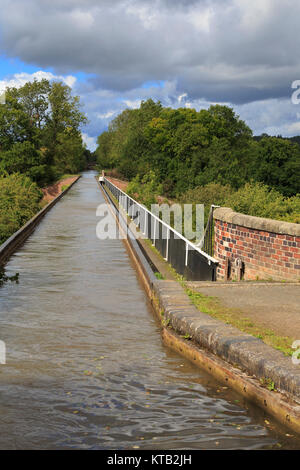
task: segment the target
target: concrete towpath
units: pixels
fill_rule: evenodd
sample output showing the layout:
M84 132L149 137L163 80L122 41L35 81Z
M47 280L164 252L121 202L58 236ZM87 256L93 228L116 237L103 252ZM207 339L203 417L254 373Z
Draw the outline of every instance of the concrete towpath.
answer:
M257 324L272 330L277 334L283 336L287 336L295 340L300 340L300 283L284 283L268 282L264 283L260 282L220 283L196 282L187 283L190 288L205 295L218 298L224 306L237 311L242 315L250 319Z

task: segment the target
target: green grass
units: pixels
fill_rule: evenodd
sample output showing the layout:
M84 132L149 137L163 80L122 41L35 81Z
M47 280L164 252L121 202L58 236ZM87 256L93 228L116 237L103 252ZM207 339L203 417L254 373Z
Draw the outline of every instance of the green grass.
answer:
M274 381L271 380L273 379L267 378L261 378L260 381L261 385L266 388L270 391L277 391L275 387Z
M164 280L165 278L160 272L156 272L154 273L156 277L156 278L160 280Z
M243 315L243 313L237 310L231 309L226 307L220 302L218 298L207 296L191 289L184 285L183 287L194 305L202 312L225 323L233 326L242 331L260 339L268 345L282 352L287 356L291 356L294 352L291 347L293 340L292 338L278 335L270 329L265 328L255 323L250 319Z
M69 178L79 176L78 174L66 174L62 175L59 179L59 181Z

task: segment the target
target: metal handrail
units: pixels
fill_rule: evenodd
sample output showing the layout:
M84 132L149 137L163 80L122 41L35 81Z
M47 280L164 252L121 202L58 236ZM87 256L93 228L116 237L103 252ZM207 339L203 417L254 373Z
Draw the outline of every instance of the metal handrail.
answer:
M189 246L194 250L198 252L203 256L209 261L209 264L212 263L218 264L218 261L216 259L209 255L194 244L187 239L173 228L167 224L149 210L144 206L136 201L123 191L115 185L105 177L104 176L104 181L108 186L110 185L117 189L119 193L122 193L125 197L129 199L135 204L141 208L146 212L152 216L155 220L157 220L169 230L171 230L176 236L180 238Z

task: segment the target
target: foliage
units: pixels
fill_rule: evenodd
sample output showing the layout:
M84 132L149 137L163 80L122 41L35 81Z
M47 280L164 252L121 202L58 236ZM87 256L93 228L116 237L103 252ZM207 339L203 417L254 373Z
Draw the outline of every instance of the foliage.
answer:
M157 183L157 176L154 171L151 171L142 178L138 176L133 179L128 185L127 192L131 197L136 198L143 204L150 209L152 203L153 204L157 203L157 197L161 195L162 191L162 185Z
M18 173L23 173L42 186L53 181L62 172L69 172L76 173L85 167L84 153L85 149L80 135L80 126L86 122L86 118L80 110L79 98L71 96L71 89L66 85L60 82L52 82L44 79L27 83L22 88L6 88L6 104L0 106L0 175Z
M84 169L85 165L84 152L82 140L80 133L76 132L65 131L57 135L56 140L57 138L56 150L53 161L54 165L60 173L68 172L73 174Z
M299 145L289 140L278 137L274 137L264 136L256 146L256 151L254 154L251 171L252 176L256 181L260 181L269 186L276 189L286 196L291 196L300 192L300 156Z
M77 173L85 168L87 155L91 160L91 155L84 147L81 135L80 128L86 121L86 117L80 110L79 97L73 96L69 87L60 82L39 81L35 80L19 88L6 88L6 105L0 105L0 244L17 230L40 209L40 201L42 194L38 188L57 180L65 173Z
M15 174L3 176L0 177L0 243L2 243L30 219L40 208L39 204L42 196L42 192L34 182L27 176L15 173Z
M44 135L45 135L46 156L48 162L66 171L76 172L82 170L83 160L83 153L84 149L79 131L80 125L86 123L86 117L80 110L79 97L71 95L71 88L59 82L53 82L48 96L50 117L47 124Z
M270 137L265 135L260 138L253 138L251 129L235 113L233 109L227 106L216 105L198 111L186 108L175 109L162 107L161 103L150 99L141 103L140 109L126 109L111 122L109 129L98 137L97 160L100 168L116 168L126 179L132 179L138 176L142 179L151 169L155 172L158 182L163 184L163 193L169 197L173 198L199 186L203 187L210 183L217 183L223 186L229 186L236 190L242 187L251 180L262 183L280 192L285 196L294 196L300 192L300 148L298 143L279 137Z
M47 167L45 163L45 158L42 152L37 150L32 143L28 141L17 142L11 146L9 150L1 153L0 167L0 171L2 174L6 172L10 174L20 172L24 173L34 181L41 184L45 183L47 180Z
M243 187L230 195L225 201L225 205L237 211L245 214L285 221L296 223L300 223L300 194L292 197L285 197L279 192L261 183L246 183Z
M181 195L179 199L179 203L204 204L207 212L212 204L229 207L238 212L250 215L286 221L296 223L300 223L300 195L296 195L291 197L285 197L279 192L261 183L255 182L246 183L246 184L237 190L232 189L230 186L217 183L210 183L207 185L194 188Z

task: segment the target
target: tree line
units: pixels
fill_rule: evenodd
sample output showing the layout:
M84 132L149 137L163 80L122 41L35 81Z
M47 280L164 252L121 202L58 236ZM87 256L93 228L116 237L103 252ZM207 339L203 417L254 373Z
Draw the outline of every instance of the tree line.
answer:
M120 114L110 123L109 128L98 137L98 145L96 152L99 168L116 169L119 175L134 182L142 188L147 181L156 181L156 186L161 185L163 195L182 201L202 203L209 192L211 203L218 204L219 194L233 194L239 192L239 197L232 198L237 202L241 198L243 190L247 193L256 194L258 198L263 198L271 192L272 200L278 196L276 206L280 206L279 198L285 201L291 198L288 211L293 213L292 221L295 219L295 201L299 200L300 186L300 147L297 141L264 135L255 139L251 129L229 106L215 105L199 111L187 108L172 109L150 99L142 102L138 109L127 109ZM247 209L256 215L257 209ZM278 214L266 209L265 213Z

